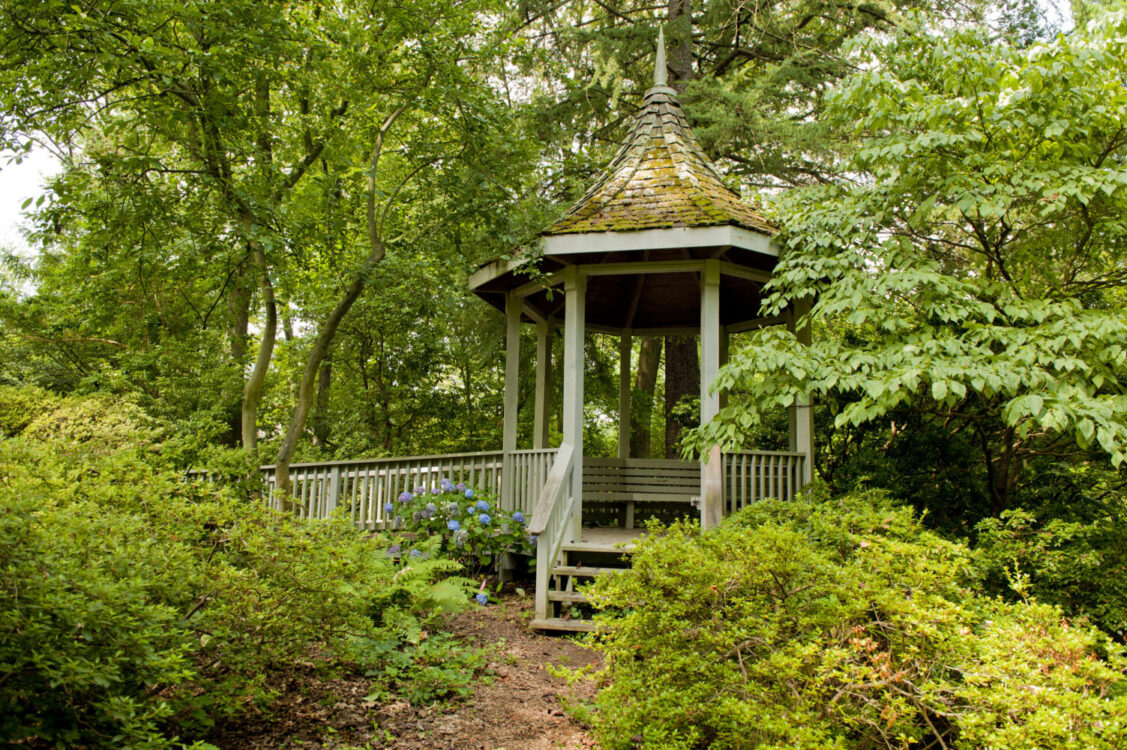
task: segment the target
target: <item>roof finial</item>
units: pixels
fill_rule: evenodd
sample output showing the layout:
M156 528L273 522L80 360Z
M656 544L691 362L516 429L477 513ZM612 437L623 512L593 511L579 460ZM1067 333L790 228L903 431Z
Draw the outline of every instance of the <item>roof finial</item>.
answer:
M654 87L667 87L667 68L663 29L663 24L659 28L659 36L657 42L657 48L654 73Z

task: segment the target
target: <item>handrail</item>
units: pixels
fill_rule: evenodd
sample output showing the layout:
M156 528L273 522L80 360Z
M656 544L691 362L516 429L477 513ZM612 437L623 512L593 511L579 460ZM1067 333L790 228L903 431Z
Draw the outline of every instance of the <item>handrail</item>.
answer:
M393 462L414 462L468 458L504 455L502 450L490 450L488 451L465 452L448 454L437 454L399 457L395 456L329 461L322 461L295 463L290 465L290 470L311 466L322 467L329 467L362 464L373 464ZM268 471L277 469L275 464L259 465L260 471Z
M577 493L582 490L573 486L572 477L575 457L573 445L564 443L560 447L528 526L529 533L536 536L536 570L535 613L536 619L546 619L549 607L548 598L549 580L570 524Z
M562 444L559 449L527 528L530 534L538 535L543 533L551 518L553 512L557 505L558 496L573 467L573 458L574 448L569 444Z

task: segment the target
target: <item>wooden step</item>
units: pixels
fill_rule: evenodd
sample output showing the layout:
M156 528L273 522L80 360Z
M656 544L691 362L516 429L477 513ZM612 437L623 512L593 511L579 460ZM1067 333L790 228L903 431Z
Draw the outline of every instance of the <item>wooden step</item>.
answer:
M551 570L552 575L561 575L583 577L591 577L620 572L627 568L613 568L597 567L575 566L556 566Z
M549 601L553 601L573 603L584 603L588 601L586 597L582 593L571 591L549 591L547 597Z
M594 623L589 620L576 619L550 618L545 619L534 619L531 624L532 629L574 632L590 632L594 630Z
M635 545L638 538L646 532L641 529L601 528L584 528L581 533L579 539L564 542L562 546L563 551L577 552L616 553L622 554L629 553Z

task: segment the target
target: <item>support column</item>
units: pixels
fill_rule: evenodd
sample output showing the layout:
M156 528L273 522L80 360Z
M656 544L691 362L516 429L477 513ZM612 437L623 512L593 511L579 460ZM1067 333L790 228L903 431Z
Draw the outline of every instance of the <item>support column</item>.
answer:
M630 329L626 329L621 333L619 349L620 362L619 373L619 406L618 457L623 459L630 458L631 389L632 359L632 334Z
M502 449L503 453L502 498L502 508L511 511L515 506L516 499L514 492L512 451L516 450L518 421L520 344L521 299L509 293L506 298L506 351Z
M720 394L710 392L710 388L718 373L721 349L720 304L720 272L718 260L707 260L701 278L701 312L700 316L701 348L700 419L703 426L720 412ZM701 527L707 529L717 526L722 519L723 511L722 482L720 449L717 445L709 451L701 470Z
M803 464L802 481L803 485L809 484L813 479L814 463L814 437L812 404L800 400L789 408L789 442L791 451L806 454ZM809 312L811 306L809 300L794 303L788 313L787 321L788 329L794 332L799 342L808 345L811 341L811 336L809 322L798 328L798 320Z
M547 447L549 438L549 419L551 412L552 340L552 320L549 316L544 322L537 323L537 343L534 428L533 439L533 448L542 449Z
M574 463L571 478L571 489L576 499L571 527L571 540L578 538L581 532L582 506L583 456L584 349L586 278L575 265L565 268L565 296L562 440L574 447Z
M720 327L720 366L726 365L729 360L730 334L727 326ZM719 397L719 407L721 410L727 407L728 399L728 392L725 390L720 392Z

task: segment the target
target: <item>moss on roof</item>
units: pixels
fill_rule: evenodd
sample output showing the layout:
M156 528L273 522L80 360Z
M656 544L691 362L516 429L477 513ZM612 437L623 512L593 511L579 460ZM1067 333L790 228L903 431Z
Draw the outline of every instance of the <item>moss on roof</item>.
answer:
M673 89L663 85L656 85L648 91L627 139L599 180L564 216L542 234L549 235L576 233L724 225L732 224L763 233L772 234L777 230L768 220L741 201L738 195L726 186L721 175L700 147L689 127Z

